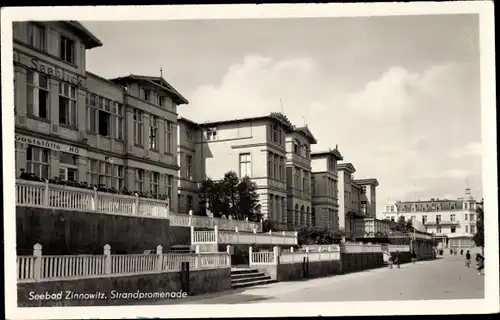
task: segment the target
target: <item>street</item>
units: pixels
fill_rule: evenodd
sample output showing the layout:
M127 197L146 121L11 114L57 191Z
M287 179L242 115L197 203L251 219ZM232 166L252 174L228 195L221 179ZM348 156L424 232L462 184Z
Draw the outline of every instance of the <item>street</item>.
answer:
M201 296L189 297L185 301L175 300L155 302L155 304L185 303L194 304L224 304L270 302L318 302L341 301L368 301L411 300L460 299L482 299L484 295L484 276L477 273L473 262L470 269L464 266L464 256L446 256L433 261L424 261L413 264L403 264L400 269L383 268L342 275L295 282L283 282L243 289L233 290Z

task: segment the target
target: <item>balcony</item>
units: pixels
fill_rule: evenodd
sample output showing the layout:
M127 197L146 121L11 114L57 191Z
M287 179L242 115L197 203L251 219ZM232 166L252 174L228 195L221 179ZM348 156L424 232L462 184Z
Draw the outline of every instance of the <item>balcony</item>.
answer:
M309 199L311 199L312 194L310 193L312 192L307 192L303 190L297 189L299 188L288 187L287 190L288 195L294 197L299 197Z
M289 153L287 159L288 157L287 162L291 162L293 164L297 164L303 166L307 168L311 168L311 160L307 158L303 157L293 153Z
M445 225L457 225L460 223L457 221L453 221L449 220L451 221L426 221L424 225L427 226Z

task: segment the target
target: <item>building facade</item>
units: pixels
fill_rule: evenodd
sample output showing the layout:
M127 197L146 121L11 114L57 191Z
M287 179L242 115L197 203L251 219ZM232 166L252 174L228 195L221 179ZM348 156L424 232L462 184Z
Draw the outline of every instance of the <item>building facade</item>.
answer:
M179 144L181 174L185 168L190 168L191 176L188 183L181 175L179 191L180 199L188 199L192 196L194 210L198 210L199 200L195 194L199 187L201 182L207 178L221 180L228 171L235 171L239 178L247 176L256 183L263 216L279 223L286 224L288 218L286 208L286 202L287 196L285 168L286 152L285 142L286 134L294 129L292 125L282 114L274 113L268 116L213 122L207 122L200 124L184 119L179 120L180 139ZM183 212L189 210L186 206L179 209ZM195 138L183 139L189 135Z
M312 226L312 203L311 180L312 169L311 164L311 145L318 143L307 127L301 127L295 128L286 134L286 175L287 197L287 209L288 213L287 222L288 226Z
M338 232L339 228L339 222L338 218L339 208L339 198L337 161L344 160L339 150L335 148L336 149L323 152L317 152L311 153L312 176L311 180L312 196L312 225L320 227L326 227L330 229L334 232Z
M161 77L132 76L108 80L86 71L85 59L87 50L101 46L101 42L78 22L71 21L17 22L13 24L16 163L16 174L20 174L22 170L49 179L56 177L62 179L88 183L118 190L127 189L133 191L168 195L172 207L177 207L177 107L189 102Z
M359 192L359 206L363 214L370 218L376 218L376 189L379 184L377 179L371 178L369 179L361 179L353 180L354 184L360 187Z
M398 221L399 217L403 217L407 220L413 220L420 221L426 228L427 232L434 234L436 239L441 239L441 248L458 248L473 247L474 245L472 238L476 232L476 207L478 203L471 195L470 189L465 189L465 197L456 199L445 199L431 198L430 200L418 201L398 201L388 203L383 214L383 218L393 221Z

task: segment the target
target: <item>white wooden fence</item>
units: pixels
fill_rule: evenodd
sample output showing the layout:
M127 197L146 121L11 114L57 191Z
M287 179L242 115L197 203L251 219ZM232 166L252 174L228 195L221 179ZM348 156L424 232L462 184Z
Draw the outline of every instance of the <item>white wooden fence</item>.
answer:
M156 253L148 254L112 255L110 245L105 245L103 255L42 255L42 248L41 244L35 244L32 256L17 256L17 280L21 282L29 282L78 278L89 278L116 275L124 275L167 272L180 272L182 262L189 262L190 270L225 268L231 268L231 256L226 252L204 253L173 253L164 254L162 246L157 246Z
M253 252L252 247L249 247L249 262L250 266L269 265L283 264L298 263L303 262L304 258L308 258L310 262L313 261L340 261L340 249L338 245L331 245L330 250L316 251L309 251L309 249L294 251L293 247L286 251L276 246L271 252Z
M191 242L193 245L204 244L213 244L217 243L224 244L258 244L281 245L296 245L298 240L298 232L286 232L288 231L276 232L258 233L256 229L251 233L241 232L236 227L234 231L219 230L218 226L215 226L213 231L194 231L194 227L191 227Z
M161 218L166 219L170 219L170 225L175 226L205 228L213 228L218 225L219 230L234 230L237 228L242 231L253 232L253 230L262 231L262 222L253 222L246 220L236 220L217 218L211 218L207 216L198 216L190 214L179 214L170 211L168 200L161 200L101 192L94 190L73 187L19 179L16 182L16 202L18 206L57 208L79 211L96 211L102 213Z
M161 200L145 198L139 198L137 195L131 196L100 192L96 190L92 190L61 185L52 184L40 182L18 179L16 182L16 205L21 206L53 208L67 209L73 211L94 211L102 213L167 219L169 214L169 209L168 200Z
M373 244L363 244L348 243L340 245L340 252L347 253L381 253L382 251L382 247L381 245Z

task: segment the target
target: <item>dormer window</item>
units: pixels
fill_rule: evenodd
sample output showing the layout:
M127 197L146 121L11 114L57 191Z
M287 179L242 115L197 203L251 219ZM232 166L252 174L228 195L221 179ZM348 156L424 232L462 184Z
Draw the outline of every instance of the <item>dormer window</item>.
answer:
M217 128L208 128L206 132L206 137L208 141L212 141L217 139Z
M278 143L281 142L277 139L279 139L278 134L278 126L276 124L272 124L271 127L271 140L274 142Z
M293 144L293 149L294 147L293 152L295 154L300 155L300 148L299 143L295 140Z
M60 58L65 61L69 63L74 64L75 62L75 46L74 41L64 36L60 36Z
M156 93L155 93L154 97L155 95L154 103L158 106L163 107L165 104L165 97L162 96Z
M42 51L46 51L46 29L42 26L34 23L30 23L28 27L28 37L29 45L30 45L35 48Z

